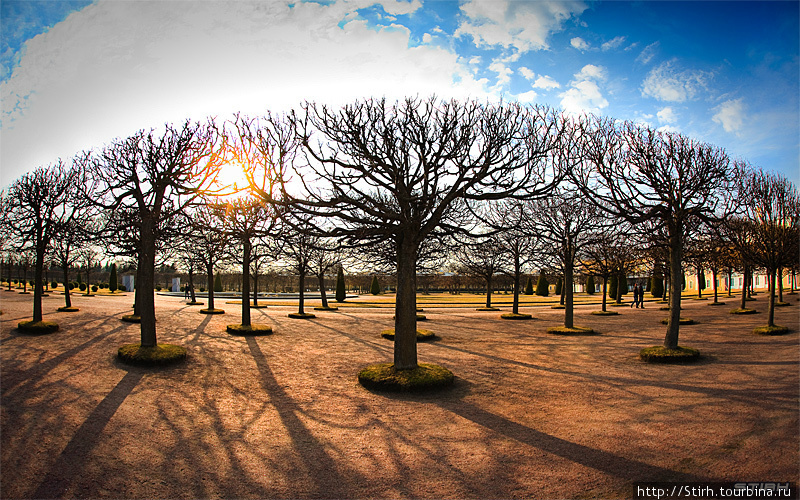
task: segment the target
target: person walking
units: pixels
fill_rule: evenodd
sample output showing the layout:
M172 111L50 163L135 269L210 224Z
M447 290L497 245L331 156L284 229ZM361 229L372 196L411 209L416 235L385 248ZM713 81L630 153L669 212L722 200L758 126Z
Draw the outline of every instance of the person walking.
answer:
M644 309L644 305L643 302L645 290L643 286L641 284L639 287L639 304L642 309Z
M630 306L632 309L635 305L638 309L638 283L635 283L632 291L633 293L633 301Z

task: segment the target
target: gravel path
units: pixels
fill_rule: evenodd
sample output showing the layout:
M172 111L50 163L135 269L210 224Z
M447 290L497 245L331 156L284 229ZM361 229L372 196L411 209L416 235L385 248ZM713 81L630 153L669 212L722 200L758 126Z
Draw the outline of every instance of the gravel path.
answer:
M391 309L351 309L318 313L315 320L292 320L285 315L295 309L281 305L252 311L254 322L272 324L275 335L255 338L232 337L224 325L241 321L237 305L221 303L227 314L207 317L177 298L156 296L159 341L188 347L188 362L168 369L129 368L114 360L117 347L139 340L139 326L118 320L130 311L132 296L73 297L78 313L56 313L64 296L45 297L46 319L59 321L61 331L45 336L25 336L15 329L17 321L31 318L30 296L1 291L0 350L2 498L629 498L633 481L796 481L800 474L799 406L800 374L798 295L787 296L793 305L777 309L776 322L792 329L785 337L759 337L751 330L766 321L766 315L733 316L726 313L737 304L709 308L704 301L685 300L683 315L700 323L681 328L681 344L699 348L707 358L692 366L648 365L637 360L638 349L663 342L665 312L651 304L644 310L623 308L617 317L590 316L596 305L576 308L576 324L596 328L602 335L567 337L546 334L546 327L558 325L564 312L545 308L521 308L535 317L533 321L502 321L497 312L474 312L474 308L426 309L426 326L442 338L419 346L419 361L439 363L456 373L456 386L440 394L388 395L366 391L356 382L356 372L368 363L392 361L392 343L378 336L382 329L393 327ZM748 306L766 310L764 294Z

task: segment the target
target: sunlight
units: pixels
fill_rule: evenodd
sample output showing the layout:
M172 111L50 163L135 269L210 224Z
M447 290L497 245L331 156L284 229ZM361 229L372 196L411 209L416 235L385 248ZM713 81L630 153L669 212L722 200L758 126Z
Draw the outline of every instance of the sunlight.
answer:
M225 198L235 197L244 190L248 189L248 182L244 172L244 167L238 160L232 159L224 164L220 169L216 180L211 186L207 193L215 196Z

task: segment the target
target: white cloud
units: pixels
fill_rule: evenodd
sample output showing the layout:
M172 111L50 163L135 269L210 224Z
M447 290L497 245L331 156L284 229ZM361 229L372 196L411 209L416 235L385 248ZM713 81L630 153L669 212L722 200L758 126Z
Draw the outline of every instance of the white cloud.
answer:
M511 76L514 72L504 64L498 61L494 61L489 65L488 69L497 73L498 77L497 78L496 88L500 88L504 86L510 82Z
M672 107L666 107L657 112L657 116L660 123L672 124L676 122L678 118L675 112Z
M618 36L606 42L601 45L601 49L604 51L615 49L621 46L625 42L626 38L625 36Z
M549 76L543 75L536 79L533 85L534 88L540 88L545 90L549 90L557 88L560 88L561 85L555 80Z
M556 2L523 2L511 0L468 0L459 6L466 19L461 23L456 31L455 36L471 36L476 46L501 46L505 48L513 48L522 53L532 50L548 49L547 38L551 32L560 30L563 22L571 17L584 11L588 7L584 2L575 0Z
M655 57L660 45L661 44L657 41L647 45L640 53L638 57L637 55L636 62L643 64L649 64L651 60Z
M397 25L378 30L351 16L354 7L374 2L295 3L293 8L279 2L195 2L189 10L184 2L155 2L142 9L140 2L98 1L28 42L26 52L11 77L0 85L2 140L0 156L5 181L33 168L128 135L137 130L190 118L197 119L216 114L222 119L237 111L253 115L296 107L305 100L336 104L374 95L394 99L409 95L437 94L441 97L487 97L483 81L477 81L454 53L440 47L425 45L409 48L409 30ZM389 14L398 15L418 8L418 3L385 1L383 5Z
M520 67L519 70L525 79L530 80L534 80L536 75L533 71L526 67Z
M567 113L579 113L583 112L594 113L599 113L600 110L608 106L608 102L603 96L596 82L587 80L586 81L574 82L570 89L561 94L561 106Z
M521 102L534 102L538 95L535 91L530 91L523 93L519 94L516 96L518 101Z
M428 33L425 33L422 38L423 43L427 43L426 44L430 43L433 39L432 35Z
M642 95L669 102L683 102L694 98L699 92L708 88L708 84L714 73L698 70L678 70L675 58L652 69L643 82Z
M744 123L744 107L743 100L741 99L729 100L714 108L717 112L713 115L712 120L717 123L722 125L726 132L738 134L741 130Z
M570 88L561 94L561 106L567 113L578 113L585 112L599 114L601 110L609 105L608 101L604 98L598 83L606 79L606 71L604 67L589 64L583 67L580 72L574 75L575 79L570 82Z
M583 39L580 37L575 37L570 40L570 43L572 47L582 51L588 50L590 47L588 43Z
M581 80L591 79L604 80L606 77L606 71L604 67L591 64L588 64L583 67L580 72L574 75L576 79Z

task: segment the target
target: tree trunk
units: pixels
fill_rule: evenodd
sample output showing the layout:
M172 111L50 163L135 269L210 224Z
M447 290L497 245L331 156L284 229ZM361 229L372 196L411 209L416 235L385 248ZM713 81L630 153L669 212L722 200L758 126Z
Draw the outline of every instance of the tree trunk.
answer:
M728 268L727 281L727 297L732 297L732 274L733 272L731 267Z
M416 327L416 267L417 249L416 244L410 236L405 234L397 236L397 285L395 323L394 368L400 370L414 369L418 367L417 356Z
M486 296L486 308L491 308L492 282L492 277L493 276L489 275L485 277L486 281L486 285L487 287Z
M743 271L741 294L741 299L740 306L741 310L746 308L747 292L747 284L749 276L749 267L745 264Z
M779 268L778 266L777 277L778 302L782 303L783 301L783 284L782 282L783 270L780 266Z
M512 310L512 314L519 314L519 303L520 287L521 275L518 269L516 269L514 277L514 290Z
M319 289L321 297L322 305L323 308L328 308L328 303L324 283L324 273L319 273L317 276L319 283Z
M208 310L214 310L214 284L213 267L213 263L210 261L206 263L207 284L208 296L208 302L207 306Z
M258 299L259 291L258 278L259 276L257 272L256 273L252 275L253 287L253 302L254 306L258 307Z
M669 238L670 271L669 314L668 324L664 342L664 347L668 349L676 349L678 346L679 332L679 324L681 309L681 276L683 275L681 267L683 245L682 234L682 226L676 223L670 228L672 233Z
M65 291L64 289L65 301L65 307L71 307L71 300L69 286L69 265L65 263L62 267L63 267L63 280Z
M562 297L564 301L565 308L564 325L567 328L573 328L574 324L573 297L573 269L572 262L565 262L564 276L564 280L562 284Z
M138 302L140 307L139 315L141 319L140 325L141 329L141 347L155 347L157 343L154 298L155 262L155 248L154 225L148 218L144 218L141 230L141 251L138 261L141 277L139 298ZM87 282L87 291L89 286Z
M298 314L305 314L304 307L304 300L305 278L305 271L301 269L301 271L299 274L299 305Z
M250 301L250 271L251 243L249 237L243 237L243 259L241 300L242 306L242 326L251 326Z
M718 304L718 296L717 275L717 270L715 266L712 270L713 289L714 293L714 298L713 302Z
M33 322L41 322L43 318L42 310L43 278L44 256L46 249L42 243L39 243L40 248L37 248L37 254L34 269L34 292L33 315Z
M768 287L769 298L768 317L768 326L772 327L775 326L774 320L775 304L775 286L776 270L768 268L767 271L767 279L769 280Z
M189 283L188 283L190 294L190 299L192 303L196 302L196 298L193 277L193 269L190 265L189 269L189 273L188 275Z
M606 312L607 303L606 299L607 295L607 284L608 278L607 276L603 276L602 293L602 312Z
M702 273L702 268L698 267L697 272L697 280L698 294L698 298L702 298L702 290L704 289L705 285L705 277L703 271Z

